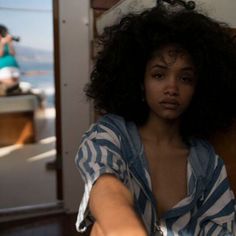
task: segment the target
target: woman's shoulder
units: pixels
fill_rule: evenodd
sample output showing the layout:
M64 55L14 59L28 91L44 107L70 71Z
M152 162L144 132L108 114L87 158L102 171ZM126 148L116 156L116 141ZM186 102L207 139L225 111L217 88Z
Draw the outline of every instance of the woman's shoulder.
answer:
M87 138L91 139L105 137L113 137L113 139L118 139L127 132L127 123L123 117L113 114L109 113L102 116L95 122L91 124L88 130L84 133L83 138L83 139L87 139Z
M189 143L190 148L194 149L196 152L200 153L204 153L210 155L215 155L213 156L217 155L213 146L207 139L194 138L190 138L188 143Z
M87 132L86 131L83 137L83 140L89 139L98 140L108 140L112 142L118 146L122 146L124 148L132 147L136 146L139 149L141 145L140 142L139 133L138 135L137 127L134 122L125 120L123 117L115 114L108 113L100 117L96 122L92 124Z
M107 125L111 124L116 125L122 124L123 126L125 122L125 119L121 116L111 113L108 113L104 115L99 118L97 122L99 124L109 124Z
M132 122L127 121L121 116L115 114L109 113L102 116L98 119L96 123L95 123L91 126L97 130L97 131L101 131L113 132L117 134L118 135L125 135L128 133L131 126L134 126L134 123Z
M217 165L222 162L223 163L222 159L218 156L212 144L211 144L208 140L195 138L190 140L190 156L189 160L192 167L195 173L195 175L200 176L204 178L210 178L214 171Z

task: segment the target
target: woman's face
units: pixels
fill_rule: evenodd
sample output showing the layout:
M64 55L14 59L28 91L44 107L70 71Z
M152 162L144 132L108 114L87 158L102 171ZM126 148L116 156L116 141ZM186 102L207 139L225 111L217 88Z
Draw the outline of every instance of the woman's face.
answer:
M154 55L148 62L146 66L145 76L144 81L144 89L146 102L150 109L150 114L162 119L167 120L175 120L179 118L189 105L193 96L195 89L197 80L195 68L192 62L189 54L184 50L173 45L168 45L163 47L162 47L154 53Z

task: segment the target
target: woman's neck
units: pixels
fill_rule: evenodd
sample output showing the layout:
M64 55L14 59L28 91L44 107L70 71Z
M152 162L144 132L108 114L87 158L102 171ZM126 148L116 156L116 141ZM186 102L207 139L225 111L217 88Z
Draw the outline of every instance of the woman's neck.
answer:
M182 146L183 145L183 141L179 130L180 124L179 120L170 120L172 121L161 119L158 117L150 115L146 123L142 126L139 129L142 139L147 141L154 142L158 145L161 144Z

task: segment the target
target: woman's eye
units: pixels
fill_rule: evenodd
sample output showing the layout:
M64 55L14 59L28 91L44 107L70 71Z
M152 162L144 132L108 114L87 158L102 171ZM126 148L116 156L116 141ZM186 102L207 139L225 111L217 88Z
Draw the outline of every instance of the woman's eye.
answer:
M163 79L164 76L163 73L154 73L153 76L154 78L159 79Z
M181 77L181 81L183 81L185 83L192 83L193 81L193 77L189 76L183 76Z

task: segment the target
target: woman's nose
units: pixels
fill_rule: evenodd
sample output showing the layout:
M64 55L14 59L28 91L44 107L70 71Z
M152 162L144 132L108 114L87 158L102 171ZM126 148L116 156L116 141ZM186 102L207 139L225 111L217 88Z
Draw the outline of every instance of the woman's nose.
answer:
M167 80L167 82L164 93L170 96L178 96L179 94L178 82L175 78L171 78Z

